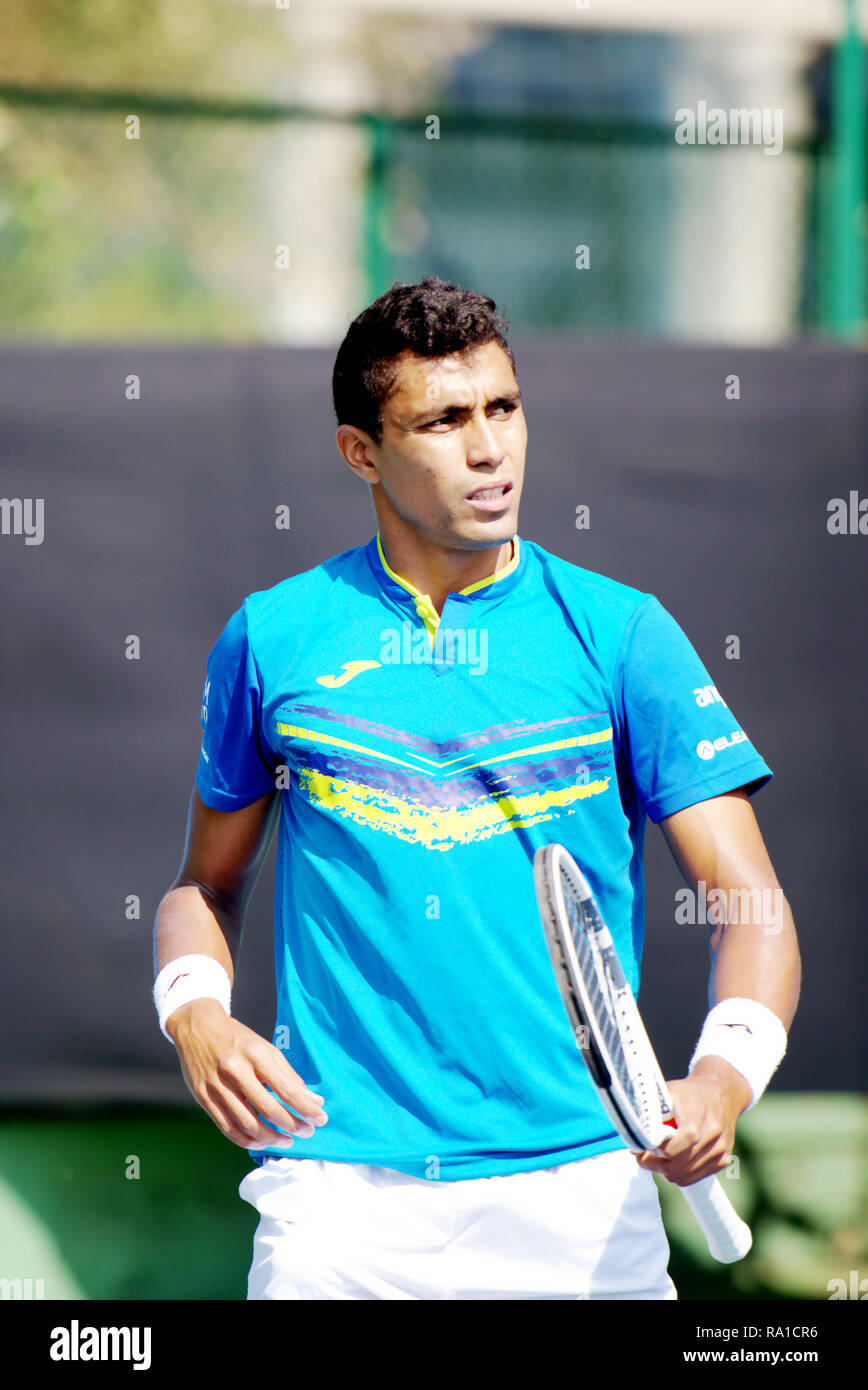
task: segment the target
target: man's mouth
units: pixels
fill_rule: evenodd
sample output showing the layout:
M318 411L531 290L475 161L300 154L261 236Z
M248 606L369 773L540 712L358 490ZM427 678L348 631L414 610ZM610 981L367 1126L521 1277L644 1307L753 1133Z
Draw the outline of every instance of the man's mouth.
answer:
M496 502L505 497L512 489L512 484L508 482L477 489L468 496L468 500L475 502Z

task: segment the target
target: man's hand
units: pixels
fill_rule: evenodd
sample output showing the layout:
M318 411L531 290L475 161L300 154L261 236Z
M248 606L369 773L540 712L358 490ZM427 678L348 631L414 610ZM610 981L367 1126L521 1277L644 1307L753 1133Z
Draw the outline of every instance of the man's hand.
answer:
M690 1077L667 1083L672 1101L677 1127L661 1146L663 1156L646 1151L638 1157L640 1167L658 1172L678 1186L690 1185L723 1170L731 1161L737 1118L751 1102L751 1090L742 1075L722 1059L710 1056L699 1059Z
M172 1011L164 1027L176 1046L184 1079L194 1097L226 1137L242 1148L290 1147L294 1136L310 1137L328 1118L323 1109L324 1098L309 1090L278 1048L227 1014L217 1000L202 997ZM169 962L183 955L201 953L214 957L234 982L234 963L240 944L244 912L276 823L280 799L274 792L235 812L224 812L209 808L193 788L184 859L176 882L160 903L155 928L155 967L157 972ZM307 1117L307 1121L291 1113L281 1102ZM264 1119L289 1133L277 1133Z
M310 1137L328 1118L323 1109L324 1098L310 1091L279 1050L244 1024L228 1016L216 1000L205 998L190 1002L171 1013L165 1027L175 1044L180 1059L183 1077L192 1094L225 1136L242 1148L289 1147L293 1142L292 1136L279 1134L264 1123L260 1116L299 1137ZM312 1122L299 1119L280 1104L281 1100ZM265 1088L270 1085L276 1095Z

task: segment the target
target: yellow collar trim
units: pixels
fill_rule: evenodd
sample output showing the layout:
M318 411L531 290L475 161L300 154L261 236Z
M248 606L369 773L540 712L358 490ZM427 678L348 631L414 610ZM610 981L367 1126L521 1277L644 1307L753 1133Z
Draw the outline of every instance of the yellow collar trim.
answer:
M519 558L519 538L517 534L511 538L512 550L512 557L504 568L466 587L458 592L463 595L471 593L484 586L505 577L514 571L518 564ZM393 571L386 559L381 542L379 531L377 537L378 552L384 568L391 578L414 596L425 598L430 602L430 596L422 593L411 583Z
M495 572L490 576L474 583L458 592L464 595L469 594L490 583L495 582L507 576L515 570L519 561L519 539L516 533L512 539L512 557L504 568Z
M400 576L389 566L384 553L378 530L377 535L378 552L385 571L390 577L416 598L417 611L425 622L426 628L432 639L440 620L440 616L434 607L429 594L424 594L409 581ZM467 595L512 573L519 563L519 538L517 532L511 539L513 556L504 568L458 591L461 595Z

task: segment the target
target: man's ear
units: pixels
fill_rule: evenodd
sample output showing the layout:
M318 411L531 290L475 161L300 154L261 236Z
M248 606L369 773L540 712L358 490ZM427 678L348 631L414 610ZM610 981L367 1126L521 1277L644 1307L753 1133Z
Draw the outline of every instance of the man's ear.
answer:
M381 481L374 461L378 448L367 433L354 426L342 425L336 429L336 445L340 454L351 470L365 482L371 484Z

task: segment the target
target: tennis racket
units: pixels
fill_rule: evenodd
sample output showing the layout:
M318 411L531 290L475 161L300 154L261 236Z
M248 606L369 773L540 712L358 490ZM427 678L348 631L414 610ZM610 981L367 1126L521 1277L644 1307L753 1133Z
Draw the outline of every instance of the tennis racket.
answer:
M622 971L611 936L584 875L566 849L560 843L539 847L534 858L534 876L539 909L554 970L576 1041L598 1094L617 1132L634 1150L659 1152L667 1124L676 1127L671 1100L630 987ZM715 1176L680 1188L705 1236L711 1255L723 1264L743 1259L752 1245L752 1235L731 1204Z

